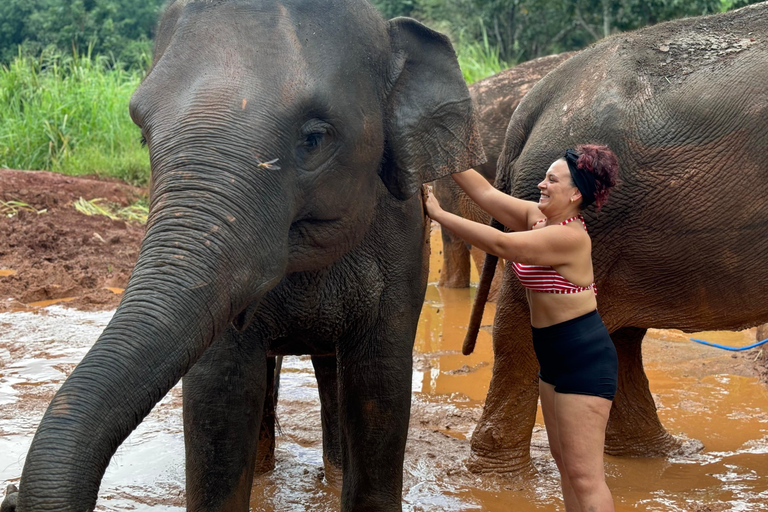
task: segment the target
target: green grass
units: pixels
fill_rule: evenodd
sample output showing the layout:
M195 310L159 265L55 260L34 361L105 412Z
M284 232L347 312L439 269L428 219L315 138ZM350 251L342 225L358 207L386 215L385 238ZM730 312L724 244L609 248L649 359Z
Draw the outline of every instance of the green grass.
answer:
M74 57L44 55L37 59L20 56L0 70L0 167L35 170L47 170L72 175L94 174L119 178L134 184L145 185L149 176L149 162L147 150L140 145L140 131L132 122L128 113L128 101L142 78L141 73L122 71L119 67L111 68L106 58L87 55Z
M498 46L490 46L484 26L482 30L483 37L482 41L467 41L465 37L460 36L459 41L456 47L457 58L465 80L468 85L492 75L510 67L514 64L507 63L500 58Z

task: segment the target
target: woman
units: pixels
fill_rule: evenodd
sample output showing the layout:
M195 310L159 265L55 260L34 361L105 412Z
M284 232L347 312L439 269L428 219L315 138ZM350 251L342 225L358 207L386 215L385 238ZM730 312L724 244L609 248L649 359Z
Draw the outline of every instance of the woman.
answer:
M606 146L583 145L568 151L550 166L538 187L541 193L538 203L514 198L495 189L474 169L452 175L454 179L479 206L513 231L506 233L443 211L429 189L425 201L427 212L431 218L472 245L508 260L525 288L530 311L534 348L540 365L539 384L541 404L551 451L560 472L565 505L568 512L614 511L612 497L605 482L603 459L605 430L617 384L617 357L615 348L597 311L591 252L591 241L580 211L594 202L598 209L604 204L610 190L617 182L618 160Z

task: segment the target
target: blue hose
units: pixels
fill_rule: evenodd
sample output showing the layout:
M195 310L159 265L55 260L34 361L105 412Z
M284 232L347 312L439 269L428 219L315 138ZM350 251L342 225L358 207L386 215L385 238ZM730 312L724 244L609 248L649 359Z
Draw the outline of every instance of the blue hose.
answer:
M766 343L768 343L768 338L750 345L742 347L732 347L718 344L698 339L690 338L693 341L706 345L726 350L733 351L741 351L751 349Z

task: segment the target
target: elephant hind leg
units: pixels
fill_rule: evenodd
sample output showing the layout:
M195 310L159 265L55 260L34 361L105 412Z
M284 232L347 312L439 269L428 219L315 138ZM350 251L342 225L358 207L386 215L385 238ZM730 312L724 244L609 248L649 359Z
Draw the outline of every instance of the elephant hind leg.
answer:
M259 475L275 469L275 456L276 434L275 429L277 421L276 415L277 399L277 385L280 375L280 369L276 362L277 359L282 360L282 356L267 358L267 385L261 423L259 432L258 445L255 466L255 474Z
M446 229L442 229L441 234L443 245L443 264L439 279L438 286L450 288L467 288L470 284L470 252L465 242L461 239Z
M183 379L183 406L186 466L187 511L248 511L260 426L266 391L267 357L264 348L247 342L247 333L239 333L230 326L221 337L211 345Z
M664 456L680 451L682 443L666 431L659 420L655 404L649 388L649 383L644 371L641 348L646 329L629 327L617 330L610 335L617 349L619 365L619 376L617 393L613 403L606 431L605 452L610 455L643 457Z

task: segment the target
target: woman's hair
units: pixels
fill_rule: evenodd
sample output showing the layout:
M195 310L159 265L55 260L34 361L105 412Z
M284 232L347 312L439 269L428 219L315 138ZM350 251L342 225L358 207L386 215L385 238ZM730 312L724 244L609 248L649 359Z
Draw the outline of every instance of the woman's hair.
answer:
M618 178L619 166L617 157L606 145L585 144L580 145L575 148L579 155L577 165L579 169L584 169L592 174L595 179L595 204L598 210L604 205L607 200L610 189L616 186L619 182Z

